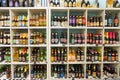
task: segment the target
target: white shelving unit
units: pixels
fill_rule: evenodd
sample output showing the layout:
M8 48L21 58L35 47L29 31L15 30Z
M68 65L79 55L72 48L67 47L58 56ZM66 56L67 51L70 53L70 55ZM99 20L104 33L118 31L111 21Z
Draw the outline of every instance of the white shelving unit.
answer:
M26 8L20 7L15 7L17 8L11 7L8 8L6 7L3 8L0 8L0 11L7 12L5 11L9 12L10 18L10 27L0 27L0 30L10 30L10 35L11 44L9 45L0 45L0 47L10 47L11 53L11 61L10 63L2 62L1 61L0 65L4 65L7 64L11 65L11 69L12 79L14 78L14 69L15 65L28 65L29 67L29 75L27 79L30 80L31 69L31 65L32 65L35 63L33 61L32 63L30 58L31 52L31 48L36 47L42 47L46 48L47 56L47 61L38 63L35 64L39 64L41 65L44 64L47 66L47 79L45 80L70 80L72 79L68 77L63 79L52 78L51 75L52 71L51 70L51 66L55 64L56 65L65 65L67 69L66 73L69 75L69 65L74 64L82 64L84 67L84 78L82 79L74 79L77 80L88 80L90 79L86 79L86 65L89 64L98 64L100 65L101 79L96 79L99 80L100 80L104 78L103 71L104 64L111 64L115 65L115 66L117 70L117 75L119 78L120 74L120 40L120 36L119 38L119 43L117 44L104 44L104 32L108 30L113 31L113 30L119 32L119 35L120 35L120 25L119 23L119 27L89 27L85 26L71 27L69 25L69 16L71 13L72 12L83 13L86 18L86 23L89 13L97 13L97 15L101 15L103 18L103 22L105 22L105 12L108 11L117 12L118 14L120 16L120 9L118 8L83 8L63 7L24 7ZM76 62L69 62L67 58L67 62L51 62L50 57L51 59L51 48L58 48L56 47L65 48L67 49L67 57L68 57L70 47L71 48L79 48L77 47L83 48L84 52L84 61ZM45 11L47 16L46 17L46 24L48 24L44 27L39 26L37 27L30 27L29 24L29 18L30 20L31 13L36 13L40 11ZM14 15L14 12L20 12L18 11L23 12L25 11L28 15L28 27L12 27L12 15ZM29 56L29 60L27 63L21 62L13 62L13 53L14 53L13 49L14 47L16 48L23 47L27 47L28 49ZM46 32L46 44L41 44L31 45L30 42L30 35L32 30L45 30ZM14 30L26 30L28 34L28 44L24 45L16 45L12 44L13 38L13 34ZM92 47L96 48L98 47L100 48L102 52L101 57L101 61L99 62L88 62L86 61L87 55L87 49L88 47ZM66 14L68 23L66 24L69 26L62 27L58 26L54 26L56 27L51 26L51 16L57 12L57 15L62 14L60 13L65 12ZM67 44L51 44L51 32L53 31L63 31L67 32ZM106 62L103 60L104 52L104 48L107 47L111 47L117 49L118 53L118 62ZM102 44L98 45L94 44L87 44L87 40L86 33L89 32L93 32L91 31L96 31L96 33L98 32L102 34ZM70 32L72 32L72 31L76 32L75 31L84 33L85 37L85 43L83 44L70 44L69 42L70 36ZM92 78L91 80L93 80ZM120 21L119 22L120 24ZM87 26L87 23L86 24Z

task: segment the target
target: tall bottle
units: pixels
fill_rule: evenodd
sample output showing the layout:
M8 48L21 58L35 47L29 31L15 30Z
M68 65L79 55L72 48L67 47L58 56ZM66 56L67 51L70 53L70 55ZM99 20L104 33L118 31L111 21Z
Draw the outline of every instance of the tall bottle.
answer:
M117 15L118 14L115 14L114 21L114 27L118 27L119 25L119 19Z
M86 7L89 8L90 7L90 3L89 0L87 0Z
M81 7L85 8L86 6L85 0L82 0L81 5Z
M23 7L29 7L29 0L23 0Z

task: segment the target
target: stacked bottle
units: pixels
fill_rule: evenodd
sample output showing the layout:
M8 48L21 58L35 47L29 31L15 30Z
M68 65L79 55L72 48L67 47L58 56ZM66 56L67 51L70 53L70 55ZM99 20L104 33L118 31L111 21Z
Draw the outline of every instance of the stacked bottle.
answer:
M86 26L86 20L85 16L83 16L79 15L81 16L76 15L78 16L73 15L72 17L70 14L69 19L69 26L75 27L78 26Z
M51 70L52 74L51 72L51 77L57 78L61 79L59 78L66 78L67 76L67 74L66 65L53 65L51 66Z
M11 66L9 65L1 65L0 68L0 77L2 80L1 76L2 77L6 75L7 76L3 78L6 79L11 79Z
M103 27L103 20L102 16L94 16L92 17L88 17L87 24L88 27Z
M12 19L12 27L27 27L28 25L28 16L24 14L19 14L21 15L13 16Z
M7 45L11 44L10 43L10 32L8 31L0 31L0 44Z
M87 79L92 78L99 78L100 79L101 78L101 74L99 64L87 64L86 69L87 73L86 74L86 78L89 78Z
M90 62L101 61L101 54L100 50L95 49L91 48L88 48L87 51L87 59L85 59L89 62L90 60Z
M24 1L18 0L3 0L1 1L0 2L0 7L34 7L34 0L29 0L31 1L27 0L22 0Z
M67 23L68 25L67 21L67 17L65 16L53 16L51 22L51 26L54 27L67 27Z
M46 13L45 12L41 12L38 14L33 14L30 18L30 22L29 22L31 27L37 27L42 26L42 27L46 26Z
M65 48L52 48L51 51L51 62L67 62L67 49Z
M117 61L118 61L118 51L114 49L109 48L105 48L104 51L104 59L103 57L104 61L112 62Z
M113 79L117 78L117 70L116 65L112 64L104 64L103 68L104 74L104 76L108 77L106 78L111 78L112 76Z
M105 25L106 27L119 27L119 18L118 18L118 14L116 13L113 15L113 13L109 11L109 12L106 12L106 14L105 14ZM114 17L113 17L114 16Z
M11 57L10 48L0 48L0 62L4 61L7 62L11 62Z
M67 32L62 32L58 34L58 32L52 32L51 35L51 44L60 44L58 43L63 44L67 44Z
M84 69L83 65L79 64L75 64L73 65L69 65L69 78L84 78Z
M27 78L29 73L29 69L28 65L15 65L14 68L14 78Z
M47 58L46 59L47 52L46 54L46 49L42 48L40 48L36 47L32 49L31 54L31 62L35 62L33 63L40 62L45 62Z
M46 65L32 65L31 70L31 79L46 79L47 77L47 69Z
M0 27L9 27L10 25L10 16L6 14L7 15L1 15L0 18Z
M45 44L46 42L46 33L40 32L35 32L37 31L33 32L30 34L30 44Z
M119 36L118 32L106 31L104 34L105 44L117 44L119 40L118 36Z
M85 37L83 33L70 33L70 39L69 37L70 43L71 44L84 44L85 42Z
M98 0L95 0L95 3L94 4L90 4L90 2L91 1L87 0L87 2L84 0L50 0L50 7L76 7L89 8L93 7L94 8L99 8L99 4Z
M89 33L87 33L87 43L90 44L102 44L102 34Z
M28 48L27 47L15 49L16 50L13 54L13 61L16 62L28 62Z
M68 58L69 62L73 62L78 61L76 62L83 61L84 61L84 52L81 48L77 48L76 52L75 49L71 48L70 47L69 52Z
M22 45L28 44L28 33L24 32L14 32L13 35L13 44L18 44L16 45L20 44L24 44Z

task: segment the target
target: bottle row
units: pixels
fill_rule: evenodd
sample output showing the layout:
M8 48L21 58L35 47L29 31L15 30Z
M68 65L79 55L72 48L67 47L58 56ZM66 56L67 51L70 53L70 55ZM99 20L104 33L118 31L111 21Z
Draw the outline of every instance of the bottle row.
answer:
M103 14L104 11L100 11L102 10L94 11L88 10L88 13L85 12L87 11L81 10L71 10L69 11L69 15L68 17L68 12L67 10L63 11L51 10L51 21L50 19L51 23L50 22L51 26L52 27L79 27L83 26L82 27L88 26L86 27L104 27L102 26L109 27L119 27L120 23L119 25L119 14L117 10L115 12L107 10L105 12L105 17ZM41 27L39 26L46 27L47 25L47 16L46 16L47 14L45 9L41 10L37 9L34 10L32 9L29 10L30 14L28 17L28 13L26 9L24 12L20 10L19 11L15 10L12 10L12 15L10 18L10 16L9 10L7 11L8 10L1 12L0 17L0 27L11 27L9 26L16 27L29 27L27 26L34 27ZM98 11L100 12L100 14L96 14L98 13ZM10 19L11 18L11 26L10 23ZM86 18L86 14L89 14L87 16ZM58 14L61 13L61 15ZM29 21L29 25L28 23Z
M103 6L101 5L102 3L103 2L107 3L106 4L106 8L120 8L120 5L119 0L109 0L101 1L97 0L91 1L93 0L50 0L50 4L49 2L51 8L52 7L74 7L87 8L99 8ZM105 6L104 5L104 7L105 7Z
M119 18L118 14L119 15L118 11L113 12L108 10L105 11L105 15L105 17L103 13L104 11L99 11L101 10L95 11L89 11L88 9L88 12L80 10L81 11L77 10L69 10L69 16L68 13L67 9L66 11L56 11L58 10L54 11L52 9L51 22L51 26L54 27L64 27L68 26L71 27L86 27L84 26L91 27L104 27L102 26L109 27L119 27ZM61 15L58 15L58 13L61 13ZM100 14L97 13L99 12ZM87 18L86 16L87 13Z
M39 0L1 0L0 3L0 7L37 7L35 6L40 7L47 7L48 5L49 4L51 8L52 7L74 7L89 8L99 8L103 6L99 5L102 3L98 0L93 1L91 0L50 0L48 4L47 2L49 1L47 0L43 0L45 1ZM108 0L104 1L106 3L106 6L103 7L112 8L120 8L120 4L118 0L114 0L110 1L112 0Z
M85 48L83 47L70 47L68 51L67 47L56 47L58 48L52 47L51 49L50 58L51 62L78 62L82 61L91 62L101 62L103 60L105 62L118 62L119 60L119 50L114 48L109 47L105 47L103 52L102 53L102 48L100 47L87 47L86 52L85 53ZM12 58L12 62L16 62L14 63L20 62L24 62L28 63L29 61L29 56L30 58L30 62L33 63L39 63L43 62L46 63L47 61L47 54L48 56L47 49L44 47L31 47L30 49L30 53L28 47L12 47L12 52L11 54L11 49L8 47L3 47L5 48L0 48L0 62L6 62L10 63L11 61L11 56ZM103 53L103 57L102 55Z
M105 29L104 35L101 30L94 30L88 29L87 33L84 32L84 30L80 30L78 29L75 31L74 29L70 29L68 35L67 29L60 29L58 32L57 29L52 29L51 33L50 37L51 35L50 41L51 39L51 44L67 44L69 43L70 45L81 44L85 44L85 42L88 44L119 44L119 31L112 31L107 29L106 31ZM29 34L28 35L28 30L26 29L22 30L24 29L13 29L11 33L10 34L10 30L6 29L7 30L1 30L0 33L0 44L3 45L8 45L12 44L17 45L23 45L32 44L30 45L37 44L47 44L46 39L47 39L46 30L44 29L39 30L33 29L30 30L30 36L28 36ZM9 39L12 37L12 41ZM12 33L13 35L10 37L10 36ZM86 34L86 38L85 40L85 36ZM102 36L103 34L104 36L104 37ZM69 42L68 40L69 37Z
M63 65L57 64L58 65L52 64L50 69L52 73L51 74L51 78L54 79L68 79L66 78L75 79L81 79L85 78L89 79L93 78L91 79L101 79L101 77L112 78L117 78L118 74L116 73L118 73L117 69L119 68L115 67L118 65L116 64L103 64L103 68L101 69L101 65L97 64L87 64L86 67L86 71L85 69L85 65L79 64L69 64L67 68L67 65ZM13 77L14 79L19 78L28 79L30 75L30 78L33 79L47 79L47 65L41 65L33 64L35 65L30 65L30 67L27 65L13 65L14 69L13 70ZM0 70L1 75L0 73L1 80L4 75L4 79L10 79L12 77L11 72L12 72L11 70L11 66L9 65L1 65ZM101 72L102 70L104 70L102 75ZM29 73L30 70L30 74ZM86 72L86 76L85 74Z
M47 0L41 1L43 0L1 0L0 3L0 7L37 7L35 6L40 7L47 7Z

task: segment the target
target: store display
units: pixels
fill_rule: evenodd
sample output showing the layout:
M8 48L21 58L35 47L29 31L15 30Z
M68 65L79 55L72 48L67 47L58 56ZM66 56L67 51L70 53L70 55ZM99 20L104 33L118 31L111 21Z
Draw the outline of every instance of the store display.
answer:
M9 65L0 65L0 78L4 77L2 76L7 76L5 78L7 79L11 79L11 75L12 77L11 72L11 66Z
M0 5L0 7L34 7L34 0L1 0Z
M51 62L67 62L67 49L65 48L52 48L51 51Z
M102 16L94 16L92 17L88 17L87 24L88 27L103 27L103 20Z
M87 33L87 43L90 44L102 44L102 34L89 33Z
M0 48L0 62L5 62L3 61L7 62L11 62L11 53L10 48Z
M0 45L10 45L10 32L8 31L0 31Z
M94 62L99 61L100 63L101 59L101 54L102 54L99 50L91 48L88 48L87 51L87 57L86 61L90 62Z
M67 44L67 33L66 32L62 32L59 34L56 32L52 32L51 35L51 44L60 44L58 43L63 44Z
M110 78L113 77L113 79L117 77L117 68L115 66L117 65L108 64L104 64L103 71L104 71L104 75L108 77L106 78Z
M47 60L47 56L46 49L42 48L40 48L36 47L32 49L31 54L31 62L35 62L33 63L40 62L45 62Z
M0 15L0 27L10 27L10 16L6 14L7 15Z
M52 7L76 7L89 8L93 7L94 8L99 8L99 4L98 0L95 0L95 3L94 4L90 4L90 1L89 0L85 1L87 0L50 0L50 4L49 2L51 8Z
M112 32L105 32L104 34L105 44L117 44L119 41L118 35L119 36L118 32L114 32L110 31Z
M28 62L29 57L28 56L29 52L28 54L28 48L25 47L23 48L14 49L16 50L13 52L13 62Z
M26 32L14 32L13 35L13 44L18 44L16 45L22 44L23 45L28 44L28 33Z
M12 19L12 27L27 27L28 25L28 16L24 14L21 14L17 16L13 16Z
M8 80L6 79L17 80L69 80L99 80L104 79L119 80L120 72L119 64L120 58L119 59L120 48L119 34L120 30L119 17L120 13L119 8L119 0L105 0L107 1L101 0L0 0L0 58L0 80ZM6 64L9 65L10 66L6 66Z
M30 26L34 27L37 26L37 27L42 26L42 27L46 26L46 13L44 12L40 12L40 14L33 14L30 18Z
M52 17L51 26L54 27L67 27L67 17L65 16L54 16Z
M15 65L14 68L14 78L27 78L29 73L29 69L28 65Z
M118 14L116 14L118 13L114 14L114 17L113 14L109 11L110 12L106 12L105 17L105 26L108 27L119 27L119 21Z
M109 48L105 48L104 53L104 59L103 57L104 61L112 62L117 61L118 61L118 51L114 49Z
M69 65L69 78L84 78L84 69L83 65L79 64L75 64L73 65Z
M31 79L46 79L47 77L47 69L46 65L32 65L31 68Z
M76 26L86 26L86 20L85 16L77 16L73 15L75 16L69 16L69 26L75 27Z
M84 52L81 48L77 48L76 52L75 49L71 48L69 49L69 53L68 58L69 62L75 62L84 61Z
M86 69L86 78L90 79L91 78L95 78L100 79L101 75L100 68L99 64L87 64Z
M69 37L70 43L71 44L84 44L85 43L85 39L84 34L80 33L70 33L70 39Z
M46 42L46 35L45 37L46 34L42 32L32 32L30 38L30 44L45 44Z
M59 78L66 78L67 77L66 73L67 75L66 66L67 65L53 65L51 66L51 70L52 74L51 72L51 77L57 78L61 79Z

